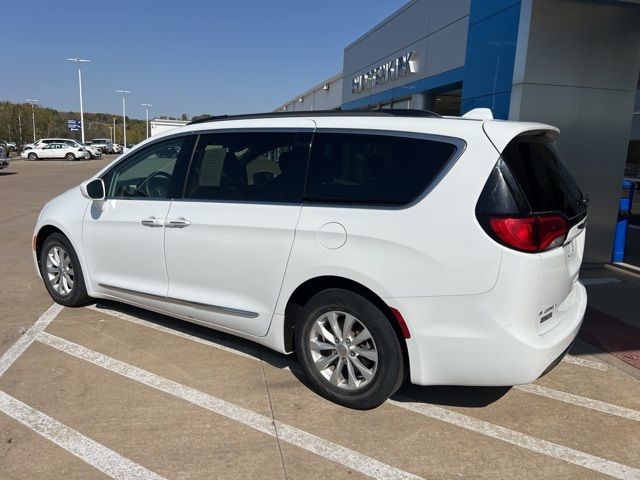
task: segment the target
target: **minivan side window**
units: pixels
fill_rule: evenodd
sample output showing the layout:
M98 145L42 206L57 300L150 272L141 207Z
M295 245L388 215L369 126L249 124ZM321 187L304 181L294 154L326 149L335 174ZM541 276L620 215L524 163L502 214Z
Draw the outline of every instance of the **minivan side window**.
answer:
M172 178L178 158L184 145L187 141L187 137L179 137L151 145L136 153L114 166L103 178L107 198L167 198Z
M204 200L298 203L302 202L309 147L311 136L311 132L268 132L240 132L214 133L201 135L196 147L186 183L185 198Z
M384 205L406 205L414 200L427 189L458 148L453 144L421 138L390 135L350 133L317 133L314 137L304 200L309 202Z

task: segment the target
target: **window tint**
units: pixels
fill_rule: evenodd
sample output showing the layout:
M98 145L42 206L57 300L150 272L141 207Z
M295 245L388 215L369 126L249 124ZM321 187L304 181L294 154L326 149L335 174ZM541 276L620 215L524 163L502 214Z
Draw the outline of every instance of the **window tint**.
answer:
M311 154L306 192L306 201L388 205L403 205L415 200L431 183L455 152L457 147L451 144L423 139L384 135L321 133L315 135Z
M311 133L245 132L237 133L214 133L201 136L195 151L187 181L185 197L194 199L213 200L262 201L273 202L301 203L308 155L308 147L311 137Z
M113 167L103 178L108 198L132 198L167 198L172 177L179 155L186 141L186 137L181 137L154 144L146 148Z
M586 208L582 201L583 195L575 181L563 164L551 140L543 136L521 136L510 142L503 152L502 156L509 167L528 202L532 212L562 211L570 218L585 212Z

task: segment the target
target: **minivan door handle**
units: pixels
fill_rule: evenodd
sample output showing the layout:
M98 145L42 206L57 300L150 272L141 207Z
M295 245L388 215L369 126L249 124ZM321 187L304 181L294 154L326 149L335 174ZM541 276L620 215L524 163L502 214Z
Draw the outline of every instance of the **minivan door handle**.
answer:
M164 223L162 219L159 219L153 216L141 220L141 224L148 227L163 227Z
M165 224L165 226L169 228L184 228L190 225L192 223L191 222L183 218L176 218L178 219L174 219L168 220Z

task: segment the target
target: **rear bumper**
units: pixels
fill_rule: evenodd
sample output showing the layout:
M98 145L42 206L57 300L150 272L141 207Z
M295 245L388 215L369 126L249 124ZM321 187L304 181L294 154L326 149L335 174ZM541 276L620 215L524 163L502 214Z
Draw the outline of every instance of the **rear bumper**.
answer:
M411 336L407 341L412 384L424 385L506 386L529 383L540 377L551 364L567 350L575 338L581 326L587 303L586 291L580 282L575 282L571 291L561 306L562 319L543 334L532 328L520 328L523 322L516 318L505 318L504 309L495 305L497 299L494 291L481 295L385 299L389 305L401 311L409 327ZM508 303L513 299L502 299L502 303Z

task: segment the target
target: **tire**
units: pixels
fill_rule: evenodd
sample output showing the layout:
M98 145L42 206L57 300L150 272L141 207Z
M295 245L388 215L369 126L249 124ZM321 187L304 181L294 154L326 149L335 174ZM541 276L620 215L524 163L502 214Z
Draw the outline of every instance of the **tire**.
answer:
M38 159L37 154L36 154L32 152L27 155L27 157L30 161L34 161Z
M295 337L296 353L312 389L327 399L344 406L361 410L372 409L384 403L400 386L404 378L404 363L401 343L386 315L369 300L351 291L340 289L327 289L313 296L302 308L295 325ZM337 331L331 328L332 319L339 325ZM318 367L316 362L321 362L323 369ZM336 374L337 365L343 366ZM358 338L364 339L356 344ZM366 340L367 332L371 337ZM333 340L326 337L333 335Z
M76 158L74 154L72 153L67 153L65 156L65 157L68 161L72 161L76 160Z
M59 304L70 307L84 306L92 301L87 292L81 266L76 253L67 237L60 233L53 233L46 238L42 246L40 254L40 267L45 287L54 301ZM63 267L62 277L54 276L56 271L60 272L61 263ZM58 283L54 281L59 278Z

